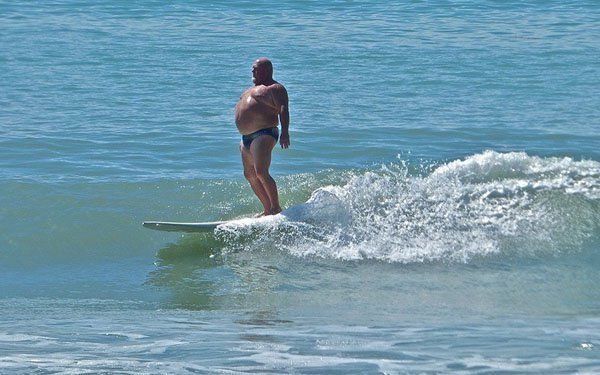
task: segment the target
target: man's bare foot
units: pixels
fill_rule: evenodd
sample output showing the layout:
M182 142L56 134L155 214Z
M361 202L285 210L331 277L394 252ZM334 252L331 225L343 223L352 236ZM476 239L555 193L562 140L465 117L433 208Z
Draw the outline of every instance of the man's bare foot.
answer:
M258 218L262 217L267 216L270 214L267 212L261 212L263 213L258 213L253 216L254 218Z
M275 215L281 212L282 212L282 211L281 207L277 207L279 208L272 209L270 213L270 215Z

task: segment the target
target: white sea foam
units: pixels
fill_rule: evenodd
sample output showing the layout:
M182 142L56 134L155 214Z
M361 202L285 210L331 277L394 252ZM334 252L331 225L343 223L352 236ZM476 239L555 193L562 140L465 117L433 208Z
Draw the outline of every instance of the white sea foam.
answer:
M297 256L315 256L345 259L374 259L392 262L453 261L467 261L473 257L499 253L533 254L543 252L555 253L580 247L587 239L598 234L600 186L600 163L593 161L576 161L570 158L543 158L520 153L486 152L442 165L425 175L410 175L403 165L393 165L356 175L343 186L325 186L314 191L306 203L290 208L281 215L258 226L239 226L220 232L227 239L234 235L236 243L242 237L259 231L261 235L243 244L248 249L263 247L267 244L282 248Z

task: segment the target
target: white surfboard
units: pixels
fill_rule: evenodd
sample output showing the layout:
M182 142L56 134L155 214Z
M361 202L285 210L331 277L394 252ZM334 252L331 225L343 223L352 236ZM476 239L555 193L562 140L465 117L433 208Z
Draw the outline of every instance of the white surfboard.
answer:
M240 218L226 221L204 222L179 222L157 221L146 221L142 223L144 227L155 230L177 232L206 233L212 232L218 228L226 230L251 229L266 228L279 225L287 222L304 223L316 225L327 225L327 223L335 223L342 224L349 221L351 217L343 202L339 199L335 193L335 187L326 187L315 190L309 200L305 203L290 207L275 215L265 216L256 218L252 217Z
M215 230L219 225L227 223L225 221L215 222L192 222L188 223L182 222L174 222L152 221L146 221L142 223L144 227L151 229L163 231L180 232L200 233L207 232L211 232Z
M255 217L240 218L227 221L205 222L178 222L156 221L147 221L143 222L143 226L150 229L175 232L202 233L207 233L212 232L220 226L225 227L254 227L263 225L267 225L286 220L286 211L280 212L280 214L255 218Z

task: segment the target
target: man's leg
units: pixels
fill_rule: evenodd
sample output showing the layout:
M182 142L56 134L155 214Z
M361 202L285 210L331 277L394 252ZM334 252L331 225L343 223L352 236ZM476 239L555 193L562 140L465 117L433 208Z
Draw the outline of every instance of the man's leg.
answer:
M244 175L250 184L254 192L259 199L263 206L263 215L269 215L271 211L271 203L268 195L263 186L263 185L256 175L253 159L251 152L242 145L244 144L240 144L240 150L242 157L243 166L244 170Z
M281 208L279 202L276 183L269 173L269 169L271 161L271 153L277 141L272 136L266 135L262 135L253 140L250 146L251 153L256 175L268 197L270 204L270 214L275 214L281 212Z

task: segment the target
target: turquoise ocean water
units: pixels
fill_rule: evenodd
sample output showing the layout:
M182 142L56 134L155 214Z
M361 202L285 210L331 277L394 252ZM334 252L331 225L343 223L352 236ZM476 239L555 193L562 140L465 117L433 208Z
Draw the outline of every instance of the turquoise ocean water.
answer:
M207 1L101 1L0 1L0 373L299 373L596 373L600 371L600 2L594 1L440 1L422 2L352 1ZM232 110L242 91L251 84L251 61L263 55L273 59L276 78L289 89L291 113L291 149L274 151L273 169L284 208L297 205L301 220L282 221L254 228L234 227L208 235L183 235L142 229L143 219L193 221L235 218L261 210L243 177Z

